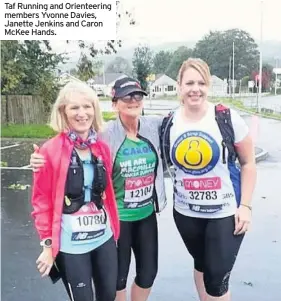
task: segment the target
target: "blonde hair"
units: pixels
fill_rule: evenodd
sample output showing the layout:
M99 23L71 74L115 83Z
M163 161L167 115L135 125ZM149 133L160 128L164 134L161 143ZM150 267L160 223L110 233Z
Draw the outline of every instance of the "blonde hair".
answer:
M99 104L99 100L94 90L85 83L81 82L76 82L72 81L67 83L60 91L56 100L53 106L50 118L50 124L51 128L58 132L63 132L69 129L64 110L66 105L68 104L73 97L79 96L91 102L93 106L95 114L92 126L94 130L98 132L101 131L103 124L103 120L102 115Z
M178 83L181 84L183 76L184 73L187 69L192 68L199 72L201 76L202 76L206 84L209 88L211 80L211 76L209 67L206 62L199 58L190 58L185 61L182 64L179 70L178 77Z

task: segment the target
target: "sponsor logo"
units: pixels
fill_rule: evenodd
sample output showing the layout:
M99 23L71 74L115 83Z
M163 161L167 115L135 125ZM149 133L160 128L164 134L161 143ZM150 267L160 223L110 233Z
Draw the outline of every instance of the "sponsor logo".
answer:
M152 174L153 175L142 176L144 177L127 178L125 181L125 190L132 190L137 189L150 185L154 183L154 175Z
M172 148L172 158L175 166L184 171L185 173L195 175L202 175L207 173L213 169L217 163L219 159L220 155L220 151L219 147L217 143L211 136L204 132L200 131L190 131L184 133L178 137L174 144Z
M211 177L207 178L203 178L189 179L184 179L184 186L185 190L217 190L221 189L221 178L219 177Z

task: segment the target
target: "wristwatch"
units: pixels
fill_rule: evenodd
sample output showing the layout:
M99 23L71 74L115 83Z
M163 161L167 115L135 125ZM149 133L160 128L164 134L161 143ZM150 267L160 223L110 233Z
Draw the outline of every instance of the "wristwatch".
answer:
M47 238L45 239L40 242L40 246L48 248L51 248L52 246L52 240L53 239Z

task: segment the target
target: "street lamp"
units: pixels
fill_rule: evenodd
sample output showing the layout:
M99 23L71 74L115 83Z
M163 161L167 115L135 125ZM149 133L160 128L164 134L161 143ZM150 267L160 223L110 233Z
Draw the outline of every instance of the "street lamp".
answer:
M259 89L258 96L257 111L260 112L260 107L262 92L262 53L263 35L263 4L264 0L260 0L261 4L260 10L260 50L259 67Z
M279 57L275 57L276 62L275 75L275 95L277 95L277 76L278 72L277 71L278 67L278 63Z

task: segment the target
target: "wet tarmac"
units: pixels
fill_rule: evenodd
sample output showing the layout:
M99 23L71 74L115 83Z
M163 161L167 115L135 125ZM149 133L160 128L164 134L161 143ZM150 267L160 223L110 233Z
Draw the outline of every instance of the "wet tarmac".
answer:
M259 119L259 123L257 145L269 151L269 156L266 161L258 162L258 180L253 199L253 224L243 243L234 268L231 279L232 301L276 301L281 300L281 206L280 198L281 192L280 180L281 176L281 122L268 119ZM61 282L53 286L48 278L42 279L36 269L35 262L40 252L39 240L30 215L30 187L26 186L31 184L32 174L30 170L1 170L2 184L1 211L2 229L2 267L2 301L64 301L68 300ZM187 301L198 300L192 278L192 270L193 266L191 258L186 251L174 224L172 216L172 187L171 180L166 178L166 188L169 202L167 208L158 216L159 230L159 272L149 300L154 301ZM19 141L21 146L2 150L2 161L7 162L8 166L27 166L32 148L32 142ZM10 189L11 185L17 183L26 190ZM133 278L134 267L133 265L130 272L130 284ZM1 146L13 144L14 142L5 141Z

